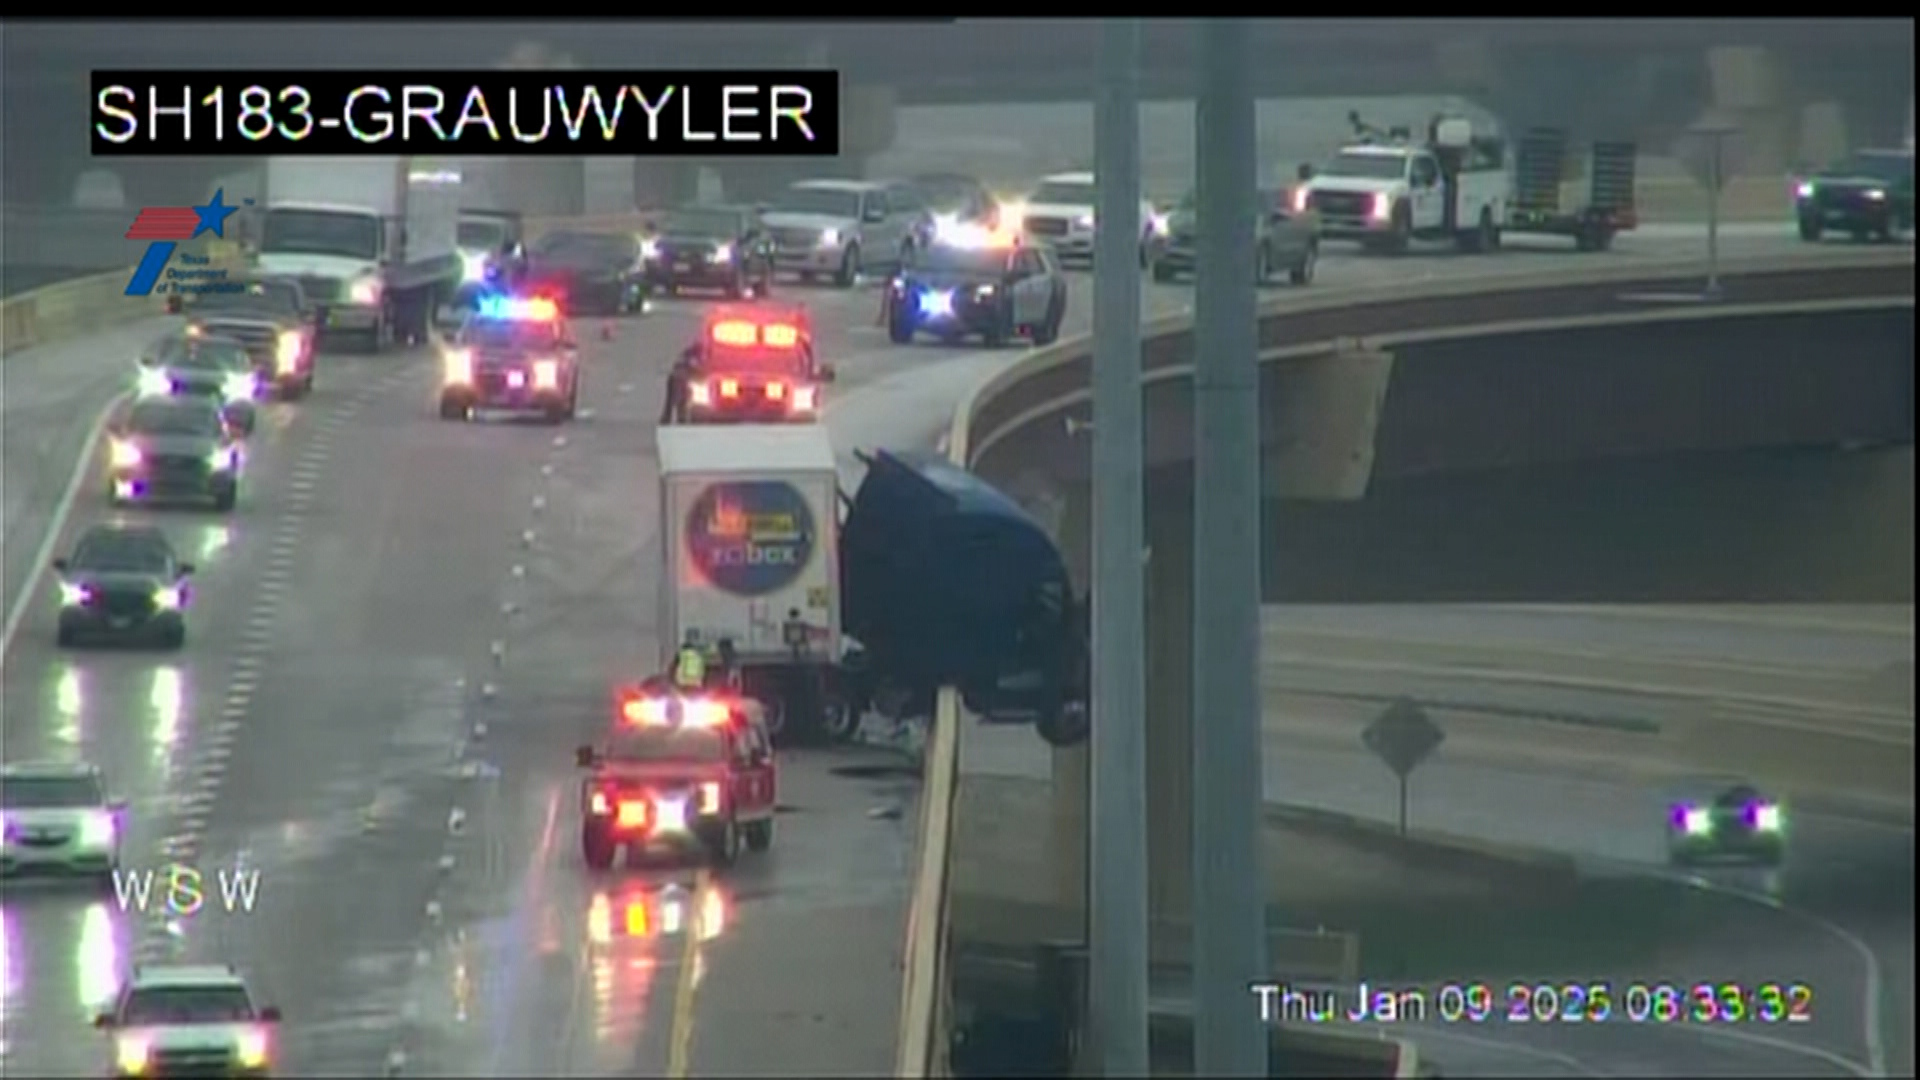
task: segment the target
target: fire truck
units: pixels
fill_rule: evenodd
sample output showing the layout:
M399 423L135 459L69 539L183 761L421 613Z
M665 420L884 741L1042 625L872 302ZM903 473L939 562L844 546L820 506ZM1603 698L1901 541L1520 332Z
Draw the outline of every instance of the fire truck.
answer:
M770 849L773 839L777 765L758 703L724 692L685 694L663 686L643 685L618 691L614 726L600 745L582 745L576 749L576 763L586 774L581 783L582 852L589 868L608 870L624 850L629 867L649 857L700 858L721 869L733 865L743 848L757 853Z

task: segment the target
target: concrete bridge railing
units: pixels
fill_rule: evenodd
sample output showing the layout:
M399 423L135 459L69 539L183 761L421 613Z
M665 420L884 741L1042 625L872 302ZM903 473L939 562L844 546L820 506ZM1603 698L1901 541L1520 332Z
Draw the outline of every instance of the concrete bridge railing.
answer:
M1259 341L1263 364L1313 353L1360 351L1373 339L1404 339L1432 334L1465 336L1491 324L1594 320L1647 310L1649 292L1672 297L1699 286L1701 269L1696 259L1583 268L1552 275L1525 272L1278 298L1262 308ZM953 1020L947 966L952 947L946 927L961 767L961 709L954 694L942 694L934 718L920 822L918 863L905 957L898 1076L945 1076L945 1055ZM1090 399L1091 338L1080 337L1037 352L981 384L957 405L946 441L947 456L962 467L977 468L1024 429L1085 417ZM1912 305L1913 253L1909 250L1841 250L1784 262L1776 256L1723 266L1722 282L1739 303L1846 309L1856 302ZM1143 337L1143 381L1150 385L1191 378L1192 319L1188 313L1149 322ZM1178 438L1160 452L1182 453L1190 444ZM1419 1055L1409 1046L1401 1061L1410 1069ZM1149 434L1149 453L1161 441Z

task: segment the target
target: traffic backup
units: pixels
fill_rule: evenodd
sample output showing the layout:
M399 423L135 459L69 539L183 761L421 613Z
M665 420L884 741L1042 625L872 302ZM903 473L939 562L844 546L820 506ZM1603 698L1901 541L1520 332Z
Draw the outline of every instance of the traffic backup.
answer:
M170 650L182 647L186 639L185 609L190 601L187 580L195 566L180 560L163 533L153 527L117 524L95 525L82 534L71 556L55 559L52 567L58 575L61 601L56 644L64 648L91 641L150 641Z
M0 875L10 877L37 874L86 877L105 882L119 868L122 821L127 804L108 795L101 771L93 765L49 762L23 762L0 765Z
M923 330L949 342L977 333L989 348L1003 347L1010 338L1029 337L1036 346L1057 341L1069 297L1065 277L1051 251L1046 246L1023 244L1015 233L994 233L978 227L951 226L941 232L912 265L891 281L887 303L887 322L890 340L905 345Z
M772 242L753 207L690 205L668 211L653 227L651 236L641 244L649 290L675 296L688 289L719 290L732 299L769 296L774 270Z
M438 416L446 420L467 420L482 409L537 414L553 425L573 419L577 413L579 388L578 347L570 325L553 299L494 296L483 299L478 310L466 316L445 350Z
M118 1077L212 1076L257 1078L271 1076L276 1060L275 1027L282 1019L280 1009L259 1003L243 976L234 967L222 965L136 965L111 1008L95 1016L94 1027L108 1035L110 1042L108 1075Z
M185 331L188 338L210 338L237 342L244 350L258 376L259 384L290 400L307 395L313 388L316 333L301 290L294 280L257 277L247 281L241 290L197 294L186 312L188 319Z
M588 773L581 786L583 856L590 868L608 870L623 850L630 865L650 856L698 856L722 868L733 865L743 847L759 853L772 846L777 767L757 702L724 694L681 695L664 688L656 694L644 687L623 689L618 697L615 727L602 745L578 747L575 762Z
M142 397L187 396L218 402L224 423L243 435L251 433L257 422L256 400L263 394L263 381L243 344L232 338L207 336L190 328L178 334L167 335L155 341L140 358L135 390Z
M148 398L135 403L124 421L113 426L109 445L109 499L112 504L210 501L216 510L229 513L237 504L242 460L239 445L218 404L201 397Z

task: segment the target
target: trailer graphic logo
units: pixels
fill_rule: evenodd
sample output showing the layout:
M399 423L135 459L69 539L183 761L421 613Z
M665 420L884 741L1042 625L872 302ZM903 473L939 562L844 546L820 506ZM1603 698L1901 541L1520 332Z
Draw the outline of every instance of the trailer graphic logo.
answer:
M815 524L810 507L800 491L788 483L777 481L745 481L715 484L705 489L693 504L687 520L687 549L695 564L713 586L738 596L761 596L788 585L799 576L811 560L815 542Z
M159 280L181 241L191 240L206 231L223 240L225 220L239 208L223 203L223 189L219 189L206 206L188 207L148 207L141 210L126 235L125 239L149 241L149 245L127 286L124 295L142 297L152 295Z

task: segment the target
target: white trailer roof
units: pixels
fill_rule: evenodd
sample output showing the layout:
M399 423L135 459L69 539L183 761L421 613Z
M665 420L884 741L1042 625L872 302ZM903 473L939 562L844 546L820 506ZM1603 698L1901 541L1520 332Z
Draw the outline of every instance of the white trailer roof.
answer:
M826 427L819 424L750 425L746 424L665 425L655 429L659 463L662 475L686 473L763 473L771 471L837 471L836 459Z

